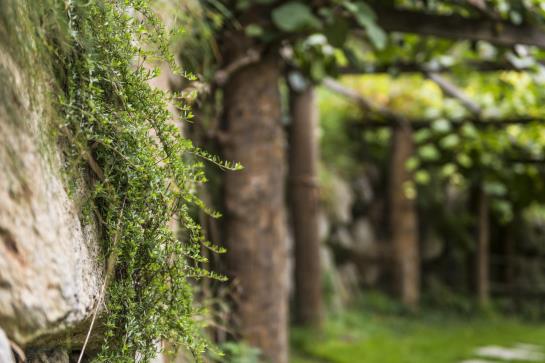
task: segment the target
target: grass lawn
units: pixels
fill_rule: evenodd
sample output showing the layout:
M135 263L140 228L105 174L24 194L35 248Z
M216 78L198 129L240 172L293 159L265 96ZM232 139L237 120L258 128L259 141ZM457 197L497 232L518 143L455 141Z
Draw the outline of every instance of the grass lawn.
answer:
M474 352L476 348L489 345L512 347L518 343L536 344L545 350L545 323L523 322L513 318L499 317L463 317L459 315L450 315L423 312L417 317L390 313L351 312L342 314L327 321L321 333L310 332L296 329L292 331L292 363L458 363L465 359L476 358Z

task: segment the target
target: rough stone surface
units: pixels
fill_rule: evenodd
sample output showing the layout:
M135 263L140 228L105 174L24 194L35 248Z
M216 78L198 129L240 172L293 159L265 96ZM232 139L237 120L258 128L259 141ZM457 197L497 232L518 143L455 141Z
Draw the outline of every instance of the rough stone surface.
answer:
M353 187L354 193L357 199L367 204L371 202L375 196L371 182L367 176L368 175L360 175L353 183Z
M0 78L3 96L0 100L0 326L13 341L24 347L34 346L38 340L46 340L57 334L65 334L73 329L82 328L96 304L101 282L100 252L93 223L83 223L78 213L79 208L74 197L69 197L61 172L62 158L56 138L52 137L52 113L46 91L36 84L31 87L28 81L30 76L24 73L10 56L0 40Z
M424 261L429 261L438 258L443 252L445 248L445 244L443 240L436 235L432 234L423 240L421 248L421 256Z
M374 257L378 256L380 252L374 232L373 227L368 219L359 217L351 226L351 230L353 239L353 248L355 252L368 256L372 256Z
M7 337L2 329L0 329L0 362L3 363L15 363L15 360L12 353L9 341Z
M330 234L331 230L331 224L327 216L323 211L321 208L318 215L319 237L320 241L326 241Z
M36 351L29 354L27 358L27 363L69 363L69 355L66 350L61 348L56 348L58 349L44 350Z
M332 222L340 224L347 224L351 222L352 218L352 206L354 202L354 194L349 184L340 177L333 174L331 180L330 189L331 187L330 205L328 209L328 213Z

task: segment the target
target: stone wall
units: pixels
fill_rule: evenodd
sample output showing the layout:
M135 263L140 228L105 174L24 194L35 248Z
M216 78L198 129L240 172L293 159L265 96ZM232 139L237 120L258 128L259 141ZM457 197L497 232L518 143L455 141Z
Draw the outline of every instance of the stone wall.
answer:
M102 260L95 224L80 215L80 199L77 190L81 191L81 186L67 187L67 177L63 168L62 150L55 131L59 123L53 110L53 94L47 74L36 77L36 69L27 69L14 54L13 41L8 45L6 38L0 35L0 173L0 361L5 362L8 353L5 348L7 341L27 352L60 348L78 349L86 332L90 315L97 306L97 300L102 282ZM8 10L12 0L2 0L0 12ZM6 31L7 25L3 16L0 20L0 30ZM82 175L71 176L72 180L83 180ZM8 33L17 32L21 29L7 29Z

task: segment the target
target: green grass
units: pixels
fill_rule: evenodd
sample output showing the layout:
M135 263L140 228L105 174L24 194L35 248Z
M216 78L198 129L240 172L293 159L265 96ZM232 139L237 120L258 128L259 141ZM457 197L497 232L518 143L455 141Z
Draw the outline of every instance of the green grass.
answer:
M472 357L476 348L488 345L512 346L517 343L525 343L539 345L545 349L545 323L538 324L505 317L463 317L459 315L448 315L431 312L427 314L423 312L417 316L409 316L391 313L349 312L327 321L321 333L295 329L292 333L293 354L290 362L295 363L433 363L455 363Z

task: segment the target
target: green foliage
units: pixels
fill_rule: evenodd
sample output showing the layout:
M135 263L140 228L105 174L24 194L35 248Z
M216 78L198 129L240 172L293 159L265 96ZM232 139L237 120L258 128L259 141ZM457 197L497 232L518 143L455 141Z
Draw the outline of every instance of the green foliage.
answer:
M302 71L308 78L314 82L320 82L327 76L335 72L336 64L337 62L334 48L328 44L326 36L319 33L311 35L303 40L297 43L294 48L294 62L298 69Z
M353 2L347 1L343 3L344 8L348 10L354 17L359 25L363 27L367 32L367 34L373 45L378 49L382 49L385 47L387 39L386 33L376 24L376 16L373 10L365 3L360 1L358 2Z
M260 350L254 347L252 347L243 342L227 342L223 344L222 343L221 348L225 355L219 362L224 363L258 363L262 362Z
M328 170L340 173L345 177L359 171L358 166L360 164L357 158L357 141L349 139L351 135L347 129L347 119L349 115L359 114L359 110L344 99L340 98L324 89L320 87L318 95L319 96L320 118L320 144L321 158L325 163ZM353 136L359 141L361 133Z
M386 33L378 26L376 16L372 8L364 1L337 0L316 4L295 0L284 2L273 0L238 0L233 3L228 1L205 0L203 10L206 15L202 24L196 24L190 29L201 29L203 23L213 32L221 32L228 28L237 31L243 30L247 36L255 39L258 44L277 46L281 43L292 46L295 51L292 56L285 56L302 69L308 78L314 81L320 81L327 76L335 75L337 68L337 58L346 56L348 40L359 30L363 30L366 37L356 36L377 49L383 49L387 43ZM321 36L324 40L322 47L311 46L309 51L305 51L309 44L309 39L315 39ZM248 17L240 16L245 10L255 14ZM201 35L210 31L202 32L198 31ZM197 63L190 60L189 63ZM333 52L336 56L332 57Z
M344 44L349 34L349 29L354 29L360 27L366 31L369 39L374 46L379 49L384 48L387 39L385 32L376 24L376 16L372 8L362 1L354 1L342 0L322 4L319 8L315 9L303 2L293 1L281 4L274 8L271 14L272 20L274 24L279 30L289 33L313 31L325 32L332 41L331 45L341 48ZM355 24L351 24L351 19L355 19Z
M506 72L466 75L450 81L459 83L459 88L483 107L482 121L490 122L491 126L466 122L471 116L454 100L446 98L434 83L413 75L394 76L388 75L373 75L344 78L343 83L356 90L376 104L384 106L415 120L428 120L430 126L414 130L415 154L408 160L407 168L414 173L415 181L419 186L418 192L423 194L423 199L434 193L431 181L437 179L437 187L444 191L447 186L453 187L463 193L473 184L493 185L485 188L491 200L494 217L505 224L513 219L515 210L525 206L545 194L543 175L545 171L539 162L545 153L545 142L542 126L539 122L501 127L491 127L497 119L516 117L522 115L542 117L540 105L545 97L541 89L539 77L532 71L520 72ZM354 110L341 107L334 115L324 109L322 124L346 122L358 125L353 121ZM390 146L384 142L380 143L375 136L376 132L361 125L359 129L365 135L363 140L355 138L354 142L367 142L370 138L384 151ZM324 135L324 149L330 148L329 143L340 136L332 134L339 132L354 135L353 130L337 127L338 131L332 130L331 134Z
M177 103L184 121L192 117L190 108L178 102L178 97L150 87L148 81L158 75L158 69L149 66L159 61L168 63L175 72L179 72L169 51L169 36L145 0L121 0L117 1L87 0L60 1L52 0L43 6L35 6L28 1L14 1L8 4L23 22L33 23L35 36L26 40L40 53L44 68L54 75L54 95L59 116L58 133L63 140L67 172L71 175L87 175L89 194L87 208L99 225L107 266L106 277L109 281L104 321L104 341L96 362L147 362L156 354L156 341L169 341L177 348L189 349L198 361L208 345L195 316L200 313L194 302L191 281L200 278L224 278L199 267L207 262L200 252L203 246L217 252L222 250L207 242L199 226L190 215L191 206L207 209L194 193L196 186L206 182L201 158L231 169L240 169L238 164L225 163L192 145L191 141L183 138L167 107L169 102ZM175 216L179 218L183 233L183 240L177 239L169 225Z
M272 19L275 25L281 30L287 32L292 32L310 29L316 29L320 27L320 21L312 12L308 6L302 3L296 1L292 1L279 6L272 11Z
M218 44L216 42L215 37L217 33L226 22L231 21L232 16L229 11L216 1L209 2L217 6L203 6L199 0L188 0L181 2L175 2L169 5L175 7L171 10L176 12L177 15L175 25L182 27L183 31L172 38L176 54L179 58L184 68L197 76L201 81L207 81L213 78L215 72L219 66Z
M384 362L393 363L452 363L468 360L474 356L477 348L489 345L512 347L519 343L534 344L544 350L545 330L542 325L525 322L512 318L478 315L466 316L461 320L460 315L445 311L427 310L418 315L402 315L394 311L370 310L359 307L329 319L320 333L302 329L295 329L292 334L292 350L296 359L289 360L298 363L316 363L324 361L338 363L365 362L374 363ZM381 301L385 304L394 304Z

